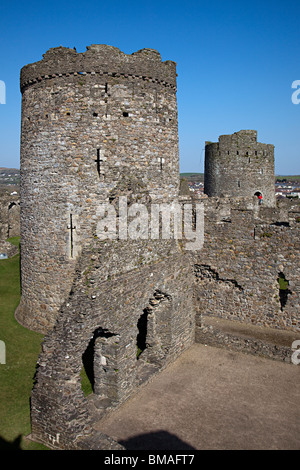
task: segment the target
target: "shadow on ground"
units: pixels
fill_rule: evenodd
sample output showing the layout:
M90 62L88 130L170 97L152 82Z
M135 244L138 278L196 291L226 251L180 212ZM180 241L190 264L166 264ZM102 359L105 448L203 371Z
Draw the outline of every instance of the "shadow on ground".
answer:
M11 442L7 441L0 436L0 450L14 450L12 451L18 450L22 450L21 447L21 443L22 437L20 434L15 440Z
M126 450L166 450L164 449L173 450L195 450L194 448L174 435L166 431L158 431L156 432L152 432L135 436L128 439L119 441L120 444L124 446Z

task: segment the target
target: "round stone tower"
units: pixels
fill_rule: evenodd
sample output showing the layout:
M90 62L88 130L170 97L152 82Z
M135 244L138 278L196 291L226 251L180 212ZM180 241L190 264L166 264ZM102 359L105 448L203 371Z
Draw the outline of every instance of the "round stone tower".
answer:
M208 196L217 197L223 196L234 197L250 197L262 195L263 206L271 207L275 206L275 185L274 162L274 146L270 144L266 144L257 142L257 131L253 130L242 130L231 135L221 135L218 143L205 142L205 172L204 191Z
M21 275L22 297L15 315L19 322L30 329L42 332L53 326L59 309L71 289L78 255L96 233L97 211L100 202L112 201L120 192L147 194L148 200L167 201L177 197L179 188L179 165L176 87L176 64L171 61L162 62L160 54L153 49L143 49L128 56L115 47L104 45L90 45L84 53L78 53L73 49L59 47L48 50L41 61L27 65L21 71L20 84L22 95L21 149Z

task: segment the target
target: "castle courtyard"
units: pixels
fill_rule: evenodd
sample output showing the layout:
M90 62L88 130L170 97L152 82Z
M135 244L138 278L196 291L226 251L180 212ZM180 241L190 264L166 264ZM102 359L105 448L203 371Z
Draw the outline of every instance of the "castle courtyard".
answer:
M234 352L202 344L195 344L159 374L145 387L141 389L121 407L96 425L97 429L109 435L120 443L128 450L178 450L182 451L207 450L300 450L300 441L299 366L292 364L251 355L240 352Z

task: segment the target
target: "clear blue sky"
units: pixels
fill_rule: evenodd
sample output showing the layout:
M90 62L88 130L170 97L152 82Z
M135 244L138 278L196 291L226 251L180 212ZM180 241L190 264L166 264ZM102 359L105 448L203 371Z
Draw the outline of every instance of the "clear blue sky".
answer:
M25 65L42 59L42 55L51 47L62 46L76 48L78 52L84 52L87 46L94 43L112 45L129 54L143 48L153 48L160 52L163 60L172 60L177 63L180 154L180 168L183 172L203 170L205 140L216 141L221 134L229 134L244 129L257 129L259 142L275 144L276 174L300 174L300 105L292 104L292 82L300 79L300 0L262 0L242 1L212 0L158 0L146 1L138 0L32 1L17 1L1 1L0 12L0 54L1 60L0 79L6 83L6 104L0 104L0 166L19 168L19 155L21 96L19 88L19 70Z

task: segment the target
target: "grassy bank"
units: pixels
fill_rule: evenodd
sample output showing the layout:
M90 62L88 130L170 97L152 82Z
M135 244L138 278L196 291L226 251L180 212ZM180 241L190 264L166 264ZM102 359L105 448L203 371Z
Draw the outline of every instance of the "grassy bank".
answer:
M0 450L31 450L46 449L41 445L29 441L25 438L30 432L30 396L33 385L36 363L41 348L42 335L23 328L14 318L14 313L20 299L20 257L17 255L9 259L0 260L0 340L5 342L6 357L5 364L0 364ZM18 244L19 240L16 238L8 240L14 244Z

